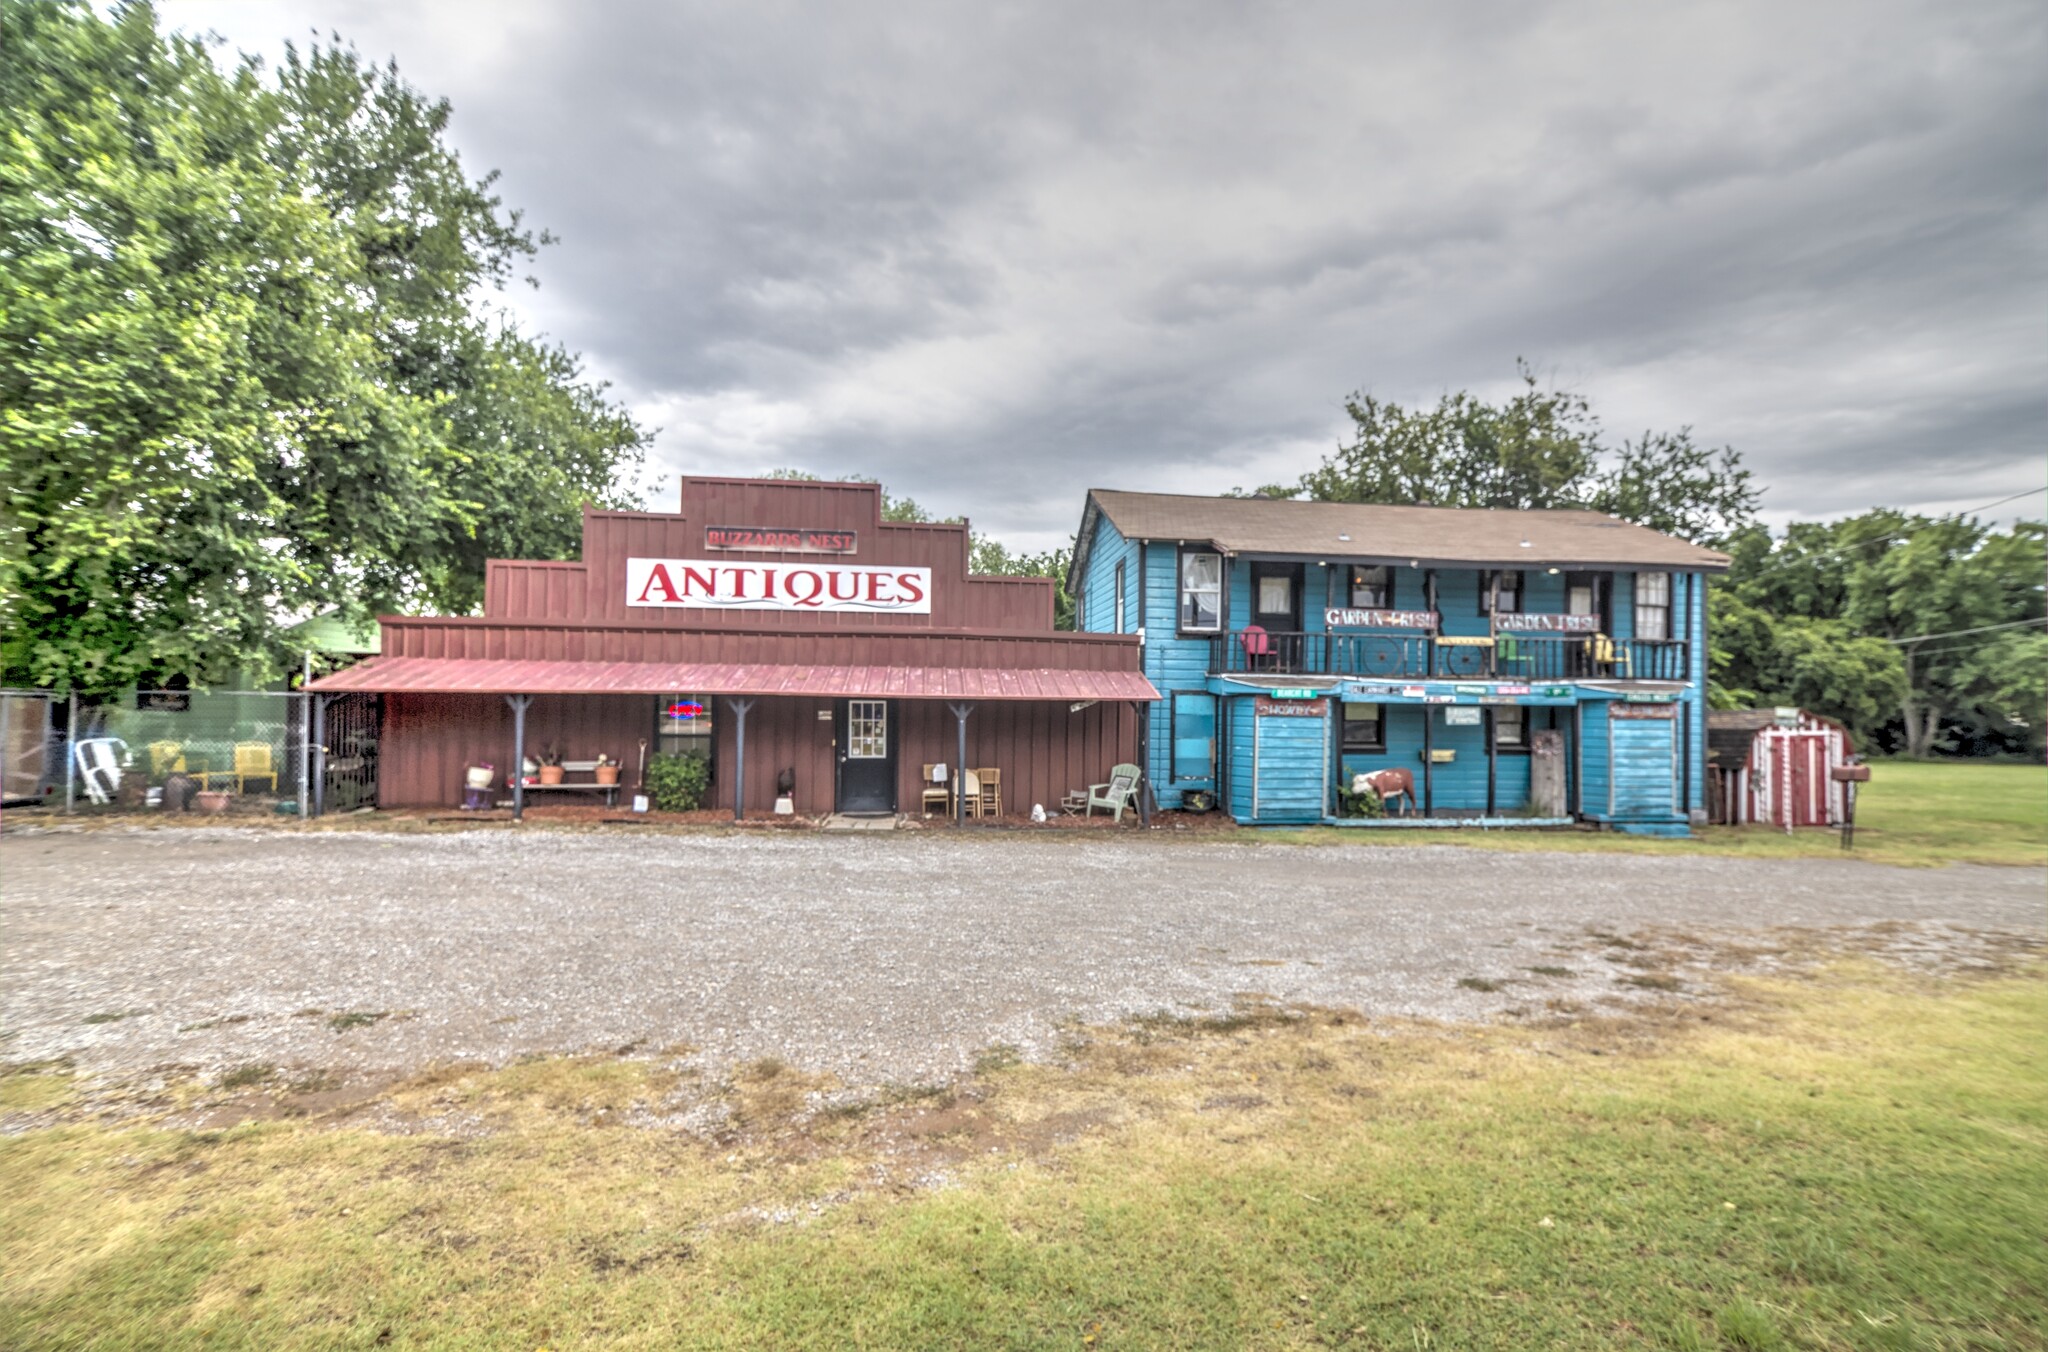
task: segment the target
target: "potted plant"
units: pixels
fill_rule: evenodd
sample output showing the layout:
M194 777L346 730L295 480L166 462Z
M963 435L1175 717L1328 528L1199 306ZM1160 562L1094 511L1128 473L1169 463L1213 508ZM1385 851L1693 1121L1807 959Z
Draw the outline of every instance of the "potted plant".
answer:
M560 785L563 781L565 772L562 762L562 755L555 744L549 743L542 746L537 755L539 781L541 785Z
M620 764L604 753L600 753L596 760L593 771L595 783L601 786L615 786L619 782Z

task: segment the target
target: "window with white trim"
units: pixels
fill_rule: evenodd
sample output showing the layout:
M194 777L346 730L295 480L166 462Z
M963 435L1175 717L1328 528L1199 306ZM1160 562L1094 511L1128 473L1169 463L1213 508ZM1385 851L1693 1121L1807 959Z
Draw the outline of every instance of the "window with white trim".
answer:
M1669 572L1636 573L1635 580L1635 637L1648 640L1668 640L1671 636L1671 608L1672 576Z
M1179 628L1185 632L1218 632L1222 624L1223 584L1222 556L1213 552L1189 552L1181 555L1180 578Z
M1114 632L1121 633L1126 632L1126 563L1120 560L1115 566L1113 579L1114 587Z

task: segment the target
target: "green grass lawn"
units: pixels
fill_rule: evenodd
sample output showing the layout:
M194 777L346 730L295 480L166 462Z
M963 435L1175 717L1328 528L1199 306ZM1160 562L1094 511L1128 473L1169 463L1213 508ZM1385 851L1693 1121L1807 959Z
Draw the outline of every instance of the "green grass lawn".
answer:
M1887 761L1873 764L1872 780L1859 790L1854 856L1878 862L1911 866L1969 863L2048 866L2048 766L1961 761ZM1337 828L1261 833L1264 838L1311 844L1349 843L1454 844L1512 851L1551 850L1661 854L1707 854L1781 858L1834 856L1842 854L1838 832L1806 829L1792 834L1764 827L1708 827L1691 840L1665 841L1610 833L1457 830L1363 831Z
M1004 1064L950 1093L804 1119L796 1072L764 1062L730 1085L739 1136L717 1144L622 1123L622 1114L673 1085L651 1062L561 1061L427 1079L392 1095L393 1113L463 1112L491 1128L473 1139L384 1135L292 1119L211 1132L62 1125L12 1136L0 1156L0 1344L11 1349L305 1347L2009 1348L2048 1347L2048 985L2037 971L1923 981L1860 965L1616 1025L1582 1015L1539 1029L1406 1028L1329 1015L1192 1028L1153 1024L1093 1036L1065 1069ZM62 1102L62 1074L14 1075L7 1102Z

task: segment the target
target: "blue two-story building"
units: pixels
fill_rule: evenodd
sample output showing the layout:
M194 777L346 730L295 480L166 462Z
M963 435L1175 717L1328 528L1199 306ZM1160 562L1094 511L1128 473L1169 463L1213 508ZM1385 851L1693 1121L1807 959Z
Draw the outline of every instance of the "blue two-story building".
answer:
M1378 823L1521 825L1591 822L1641 834L1683 835L1704 815L1706 576L1727 569L1727 556L1597 512L1447 509L1091 490L1069 575L1082 631L1142 634L1145 676L1167 697L1153 707L1143 768L1162 808L1218 806L1243 824L1352 823L1352 797L1372 774L1389 811Z

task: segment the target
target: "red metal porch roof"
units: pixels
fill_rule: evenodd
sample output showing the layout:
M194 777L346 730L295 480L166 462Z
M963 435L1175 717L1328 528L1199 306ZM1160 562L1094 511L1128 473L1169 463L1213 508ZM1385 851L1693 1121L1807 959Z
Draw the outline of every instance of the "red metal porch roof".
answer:
M1140 672L1049 668L1014 669L865 666L804 666L716 663L615 662L386 656L373 658L316 680L308 688L318 692L559 694L647 694L704 693L733 695L1043 701L1114 700L1155 701L1163 697Z

